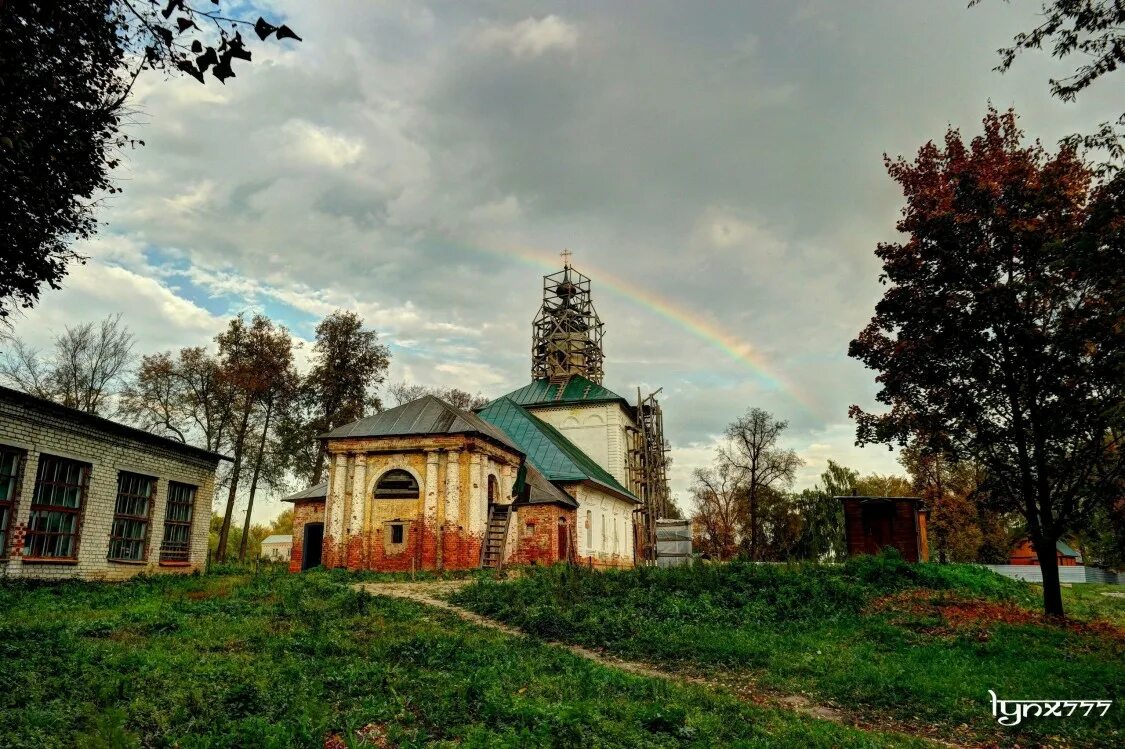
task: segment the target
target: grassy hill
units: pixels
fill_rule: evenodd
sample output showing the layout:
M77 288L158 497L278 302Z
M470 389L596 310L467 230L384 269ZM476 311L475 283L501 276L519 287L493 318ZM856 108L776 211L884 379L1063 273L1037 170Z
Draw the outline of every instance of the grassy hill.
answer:
M386 747L919 747L919 741L863 731L745 702L704 689L626 674L579 658L563 650L476 627L416 603L367 595L351 588L356 576L317 572L300 575L272 574L140 579L124 584L0 584L0 747L114 749L129 747L232 748L381 746Z
M1124 600L1083 590L1077 610L1118 620L1050 622L1038 614L1041 593L1035 587L968 565L909 565L894 557L862 557L838 566L733 564L606 573L560 568L532 570L517 580L502 583L481 581L455 594L455 602L548 639L571 642L725 681L733 686L781 694L805 694L866 723L903 722L966 741L1117 747L1124 742L1121 705L1116 703L1105 718L1077 717L1031 720L1014 729L999 728L991 716L988 689L1005 699L1121 699L1125 676Z

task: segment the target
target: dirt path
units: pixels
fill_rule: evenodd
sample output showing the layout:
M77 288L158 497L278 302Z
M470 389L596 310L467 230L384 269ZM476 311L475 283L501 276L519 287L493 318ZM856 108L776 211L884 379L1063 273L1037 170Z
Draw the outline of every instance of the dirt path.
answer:
M846 715L835 708L815 703L802 695L779 695L755 690L752 684L745 681L736 682L668 671L646 663L621 659L603 652L568 643L548 642L548 645L564 649L575 655L605 666L641 676L700 686L714 690L720 689L732 691L739 699L761 706L784 708L816 718L871 731L895 733L924 739L937 745L954 749L970 749L994 744L954 743L913 726L896 722L869 723ZM529 637L522 630L467 610L448 601L444 597L469 584L472 580L456 580L413 583L360 583L353 587L372 594L407 599L451 613L466 621L516 637Z

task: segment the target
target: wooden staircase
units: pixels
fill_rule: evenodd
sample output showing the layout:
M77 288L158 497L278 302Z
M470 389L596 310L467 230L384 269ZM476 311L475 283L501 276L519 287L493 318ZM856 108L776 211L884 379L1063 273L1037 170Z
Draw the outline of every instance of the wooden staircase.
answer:
M511 509L510 505L501 505L497 504L492 506L487 524L485 538L482 546L481 567L485 569L493 569L499 571L503 566L505 548Z

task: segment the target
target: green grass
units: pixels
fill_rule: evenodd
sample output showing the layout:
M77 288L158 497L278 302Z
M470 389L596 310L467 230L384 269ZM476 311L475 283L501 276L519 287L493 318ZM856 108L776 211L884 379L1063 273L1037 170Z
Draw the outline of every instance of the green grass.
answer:
M1068 616L1084 620L1102 619L1112 622L1121 627L1125 627L1125 585L1085 584L1074 584L1069 588L1062 589L1065 610ZM1036 591L1041 591L1040 586L1035 586Z
M297 576L276 573L139 579L125 584L0 584L0 747L119 749L126 747L323 747L327 735L340 735L353 747L358 729L374 723L395 746L520 747L829 747L918 746L917 741L873 733L747 704L725 694L624 674L539 643L476 627L412 602L370 596L349 587L355 578L344 574L315 572Z
M1041 604L1038 589L969 565L908 565L895 558L863 557L839 566L729 564L665 570L646 568L626 572L600 573L564 568L539 569L507 584L482 581L453 595L454 601L546 639L570 641L692 672L750 679L770 691L807 694L868 720L894 719L916 725L938 725L946 732L980 740L1107 746L1122 746L1122 708L1116 703L1106 717L1031 720L1016 729L1000 729L990 715L989 688L1004 698L1121 698L1125 677L1122 639L1038 621L979 621L956 627L931 602L965 601L985 609L1020 614ZM1067 589L1072 606L1088 616L1107 610L1106 603L1088 593ZM875 605L880 597L905 593L916 597L894 611Z

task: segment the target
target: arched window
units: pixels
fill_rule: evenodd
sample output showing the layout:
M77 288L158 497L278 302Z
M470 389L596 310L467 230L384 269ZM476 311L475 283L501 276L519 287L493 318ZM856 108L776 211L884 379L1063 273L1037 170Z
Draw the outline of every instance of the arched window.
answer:
M487 483L488 503L491 505L497 503L499 492L496 476L489 474Z
M393 469L384 474L375 486L375 499L417 499L419 495L419 485L414 476L407 471L399 469Z

